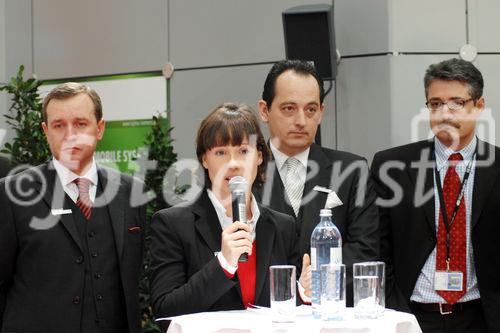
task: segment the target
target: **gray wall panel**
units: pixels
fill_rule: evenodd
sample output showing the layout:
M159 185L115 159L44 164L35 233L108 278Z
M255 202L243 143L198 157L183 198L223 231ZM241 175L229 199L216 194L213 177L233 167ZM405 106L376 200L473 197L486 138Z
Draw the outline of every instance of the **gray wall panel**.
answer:
M370 159L374 152L390 145L390 87L389 83L390 59L386 56L379 57L343 59L339 67L339 74L337 78L337 98L339 130L338 135L338 148L358 154ZM377 79L376 81L368 80L369 76Z
M391 0L392 5L390 9L389 20L389 30L392 36L392 51L409 52L458 52L459 48L466 43L466 0L421 0L417 1L411 0Z
M194 143L197 130L203 118L218 105L227 101L239 102L248 104L257 112L257 103L260 98L265 77L271 65L252 66L197 70L181 71L174 73L171 83L172 116L174 147L180 158L185 157L196 158Z
M50 0L35 0L34 5L34 65L38 76L42 79L87 76L159 70L167 60L167 2L163 0L138 1L134 0L90 0L82 1Z
M496 0L468 0L469 10L469 32L470 44L476 46L479 52L500 52L500 20L498 19L500 12L500 1Z
M486 135L483 139L487 139L489 137L496 139L489 142L500 145L500 94L498 93L500 86L500 54L496 55L479 55L477 59L474 63L479 69L482 72L484 81L484 89L483 94L485 101L486 108L491 110L492 118L493 122L488 125L489 129L484 131ZM490 136L488 132L491 132L495 135ZM481 126L485 126L484 122ZM485 118L488 115L484 114Z
M324 3L331 4L331 1L305 0L282 0L278 1L260 0L247 1L243 0L193 0L189 1L181 0L170 0L170 59L177 68L187 68L268 62L283 58L285 53L282 21L281 16L282 11L290 7L310 3Z
M355 55L394 52L458 52L459 48L466 43L466 11L465 0L421 0L417 1L411 0L334 0L334 5L337 34L337 47L342 55Z
M388 52L390 48L389 43L388 18L389 12L388 8L389 4L388 0L334 0L334 9L336 40L337 48L343 56L363 54L382 53Z
M6 15L5 14L5 1L0 1L0 82L2 83L6 81L6 46L5 39L6 35L5 30L6 26L5 19ZM5 122L5 118L3 116L7 109L7 96L5 92L1 92L0 95L0 148L2 148L7 139L7 126Z
M14 76L17 72L20 65L25 65L25 71L29 76L33 71L32 65L33 61L32 54L32 9L31 0L6 0L5 14L6 34L5 44L6 50L6 74L8 78Z

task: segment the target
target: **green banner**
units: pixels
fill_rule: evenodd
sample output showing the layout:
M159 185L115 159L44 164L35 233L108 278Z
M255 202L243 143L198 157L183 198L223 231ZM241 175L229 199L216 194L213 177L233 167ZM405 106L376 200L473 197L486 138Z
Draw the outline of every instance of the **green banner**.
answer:
M152 119L113 121L106 122L106 126L103 138L97 145L95 156L96 160L99 164L111 167L117 169L122 172L133 174L139 170L139 166L136 161L139 157L140 151L147 152L147 148L145 144L145 140L151 129L153 123Z

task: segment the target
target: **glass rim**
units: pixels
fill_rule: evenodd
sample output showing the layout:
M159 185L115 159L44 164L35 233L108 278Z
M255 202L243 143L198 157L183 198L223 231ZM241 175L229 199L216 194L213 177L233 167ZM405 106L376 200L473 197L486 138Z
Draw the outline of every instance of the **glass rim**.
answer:
M354 262L353 267L356 266L372 266L385 265L385 262L381 261L366 261L368 262L363 262L355 263Z
M294 265L271 265L270 264L269 269L283 269L296 268L296 266Z
M326 264L321 264L320 266L320 270L323 267L346 267L346 265L342 263L330 263Z

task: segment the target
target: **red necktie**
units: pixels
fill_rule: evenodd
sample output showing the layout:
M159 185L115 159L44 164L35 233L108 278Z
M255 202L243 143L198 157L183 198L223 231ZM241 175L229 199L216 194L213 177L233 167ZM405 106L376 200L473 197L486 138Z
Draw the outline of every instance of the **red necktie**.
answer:
M89 196L89 188L91 183L90 180L83 178L78 178L73 181L78 187L79 192L79 196L76 202L76 206L77 205L81 211L85 219L89 220L91 216L92 210L92 203Z
M448 304L454 304L465 294L467 277L466 274L466 210L463 196L462 198L455 219L452 224L450 230L450 271L461 271L463 274L462 287L462 291L437 291L437 293L445 299ZM449 158L450 163L444 179L443 194L449 224L459 194L461 182L455 168L457 161L463 160L460 153L451 154ZM437 247L436 270L441 271L446 271L447 267L446 262L446 232L441 211L440 210L438 232Z

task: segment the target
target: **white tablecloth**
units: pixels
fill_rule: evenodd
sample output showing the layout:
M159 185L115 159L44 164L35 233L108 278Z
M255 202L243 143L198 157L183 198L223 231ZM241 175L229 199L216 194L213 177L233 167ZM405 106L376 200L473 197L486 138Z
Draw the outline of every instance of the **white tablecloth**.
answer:
M312 318L310 306L299 306L297 310L297 314L294 323L272 323L272 316L269 309L252 309L233 311L209 312L199 313L168 318L172 320L167 333L195 333L206 332L229 333L293 333L297 332L344 333L389 333L393 332L402 333L418 333L422 332L414 315L390 310L386 310L382 318L376 319L354 319L353 308L348 308L343 321L324 321Z

